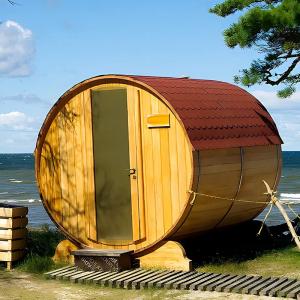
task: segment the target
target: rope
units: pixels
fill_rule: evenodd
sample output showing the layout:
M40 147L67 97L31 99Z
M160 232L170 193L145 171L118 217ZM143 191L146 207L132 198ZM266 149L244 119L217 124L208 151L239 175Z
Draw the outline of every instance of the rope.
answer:
M273 203L271 203L271 205L264 219L258 232L257 235L258 236L260 235L266 220L267 220L268 217L271 212L273 207Z
M231 198L222 197L218 196L212 195L201 193L195 192L191 190L187 191L191 194L193 194L193 199L191 200L191 204L192 206L195 200L197 194L198 195L203 196L211 198L226 200L229 201L233 201L249 203L264 204L270 204L270 201L257 201L247 200Z
M191 190L189 190L188 193L193 194L193 197L190 203L193 204L195 200L197 195L204 196L210 198L220 199L222 200L233 201L249 203L262 204L271 204L273 203L271 202L275 200L266 201L256 201L240 199L230 198L213 195L211 195L203 193L195 192ZM283 205L289 205L287 206L298 204L294 202L283 202L287 200L284 199L280 200L276 199L276 201L280 201ZM297 215L298 218L299 216L296 212L292 211Z
M267 191L266 195L268 195L270 200L268 201L255 201L240 199L223 197L219 196L196 192L191 190L187 191L188 193L193 194L193 197L190 203L192 205L193 205L197 195L198 195L210 198L219 199L225 200L233 202L233 201L240 202L249 203L264 204L271 205L265 217L257 234L258 237L260 235L264 225L272 210L274 204L275 205L276 205L282 214L288 226L292 236L296 243L299 249L300 249L300 243L299 238L296 233L289 218L284 209L281 204L283 204L287 205L292 212L300 219L300 217L291 207L291 205L296 203L288 202L285 203L277 199L276 194L276 192L272 190L271 189L267 183L263 180L264 184L266 185Z
M291 204L287 204L287 205L292 213L300 220L300 217L290 205Z

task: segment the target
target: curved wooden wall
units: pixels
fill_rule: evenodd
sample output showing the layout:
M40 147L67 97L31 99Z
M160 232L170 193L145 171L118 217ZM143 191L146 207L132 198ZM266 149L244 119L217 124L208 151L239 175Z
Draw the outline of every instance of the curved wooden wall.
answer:
M199 155L198 166L200 175L198 188L196 192L199 193L196 197L193 206L189 215L182 226L173 237L179 237L202 232L213 229L243 222L255 218L266 206L267 196L265 195L266 189L262 181L265 180L272 187L276 189L280 175L281 165L281 146L273 145L275 146L263 146L199 151ZM207 195L225 198L234 200L228 200L205 196ZM246 201L253 201L252 203Z
M72 240L84 246L99 248L114 248L139 250L154 244L168 234L182 216L190 196L187 191L191 188L193 177L193 162L191 145L182 126L164 102L145 90L136 87L123 84L112 83L95 86L91 89L103 89L126 88L128 97L129 133L140 140L140 145L130 155L130 160L140 160L139 164L142 169L142 176L138 176L139 181L138 185L139 199L140 203L133 204L133 214L137 215L138 221L144 229L142 236L131 244L126 243L106 244L97 241L95 210L93 150L90 88L74 96L58 113L53 120L43 143L37 176L40 192L45 206L53 220L69 235ZM170 113L170 128L148 129L146 120L147 116L156 113ZM139 226L134 221L133 227ZM140 131L136 130L140 127Z
M43 202L49 214L54 221L72 240L83 246L99 248L133 249L139 256L144 250L148 250L162 239L174 239L241 222L252 219L264 209L267 198L262 180L266 180L272 188L276 188L281 171L281 146L264 146L194 151L181 122L165 100L161 99L154 92L136 84L124 84L115 79L109 79L114 83L108 83L106 78L104 83L93 86L92 81L88 81L89 86L85 89L80 85L80 92L76 93L74 89L64 95L52 110L46 120L51 125L42 131L38 141L36 164L36 176ZM133 241L101 242L97 239L94 176L92 122L91 103L91 90L113 89L127 88L128 123L131 166L137 165L138 178L132 190ZM148 129L147 124L147 115L158 114L170 114L170 128ZM64 98L71 93L72 97L62 106ZM192 191L199 193L191 203ZM200 194L232 199L228 200L205 196ZM261 203L250 203L246 201L253 201Z

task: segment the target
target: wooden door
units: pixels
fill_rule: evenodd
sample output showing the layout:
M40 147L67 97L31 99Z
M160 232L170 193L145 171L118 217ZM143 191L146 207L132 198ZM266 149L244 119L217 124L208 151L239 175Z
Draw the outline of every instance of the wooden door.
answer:
M129 152L127 101L127 93L126 89L114 89L112 90L104 90L92 91L92 110L93 124L95 191L96 211L98 240L109 243L115 241L129 241L133 239L132 228L132 216L131 193L129 171L130 167Z
M144 230L143 203L143 176L141 150L141 140L139 98L133 93L131 88L127 89L123 88L112 88L114 89L94 90L91 95L93 127L95 191L97 234L98 240L108 244L118 244L129 243L143 238L145 234Z

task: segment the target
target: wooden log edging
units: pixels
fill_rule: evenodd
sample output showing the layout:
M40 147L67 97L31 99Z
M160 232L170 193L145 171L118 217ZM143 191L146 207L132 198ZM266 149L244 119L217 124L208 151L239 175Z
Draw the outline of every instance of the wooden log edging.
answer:
M192 271L187 272L181 271L153 270L146 270L141 268L128 270L120 272L107 272L85 271L73 266L69 266L63 268L45 273L46 278L51 279L56 279L67 280L73 283L89 283L105 287L115 287L127 289L139 289L152 288L171 289L192 290L207 291L226 292L255 295L266 296L294 298L300 297L300 280L285 278L287 277L268 277L245 275L236 275L198 272Z

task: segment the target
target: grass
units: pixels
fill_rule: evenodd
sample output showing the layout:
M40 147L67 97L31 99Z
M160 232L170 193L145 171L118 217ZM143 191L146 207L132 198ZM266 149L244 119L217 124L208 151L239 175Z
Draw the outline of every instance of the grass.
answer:
M253 259L245 260L240 262L232 261L227 261L216 263L209 263L197 268L197 271L202 272L230 273L235 274L246 274L266 276L276 276L278 277L285 276L293 278L300 279L300 253L298 249L294 247L287 247L287 248L275 250L267 251L264 254L260 255Z
M64 238L58 231L44 227L38 230L29 230L28 255L12 272L0 271L0 281L1 299L46 300L55 300L58 296L62 299L105 299L109 300L116 299L176 299L221 299L219 295L208 292L176 291L159 290L155 289L136 291L124 291L120 289L101 288L89 285L73 284L64 281L46 280L40 274L62 266L54 263L51 258L54 254L57 244ZM267 236L256 237L257 228L248 229L239 226L237 230L230 229L226 231L210 233L206 236L196 237L182 242L187 251L187 255L197 266L197 272L207 272L272 276L283 276L300 279L300 252L293 246L289 235L285 238L279 237L271 238ZM240 296L224 295L224 298L241 299Z
M165 299L169 300L198 299L192 297L194 293L190 291L173 291L155 289L145 290L127 290L105 287L101 287L94 285L74 284L64 281L50 280L46 280L40 276L33 275L28 273L13 270L11 273L6 271L0 272L0 299L45 300L49 300L66 299L71 300L80 299L99 300L97 299L110 300L120 299L125 300L142 300L158 300ZM202 299L208 299L207 295L206 297L202 297ZM204 292L205 294L209 292Z
M269 234L264 234L258 237L256 234L260 225L253 222L251 226L245 225L247 227L239 226L223 231L208 234L208 235L183 241L182 242L187 252L187 256L192 259L197 271L202 272L210 272L240 274L255 274L265 276L285 276L300 279L300 252L293 245L289 236L278 236L271 238ZM55 264L51 258L54 255L56 246L65 237L56 230L44 226L37 230L29 230L28 239L28 254L24 260L17 264L17 269L34 274L41 274L56 268L60 268L64 264Z
M237 226L210 233L197 239L193 239L184 241L184 245L187 250L187 256L192 259L197 270L201 272L208 272L225 273L268 276L285 276L300 279L300 252L295 246L290 234L286 230L278 232L278 227L265 227L260 236L256 235L262 224L257 220Z
M65 237L55 229L51 229L47 226L43 226L38 229L33 229L29 230L28 235L28 250L26 258L22 261L17 264L17 269L27 272L37 274L41 274L51 270L62 266L62 264L55 264L51 258L54 255L56 246Z

